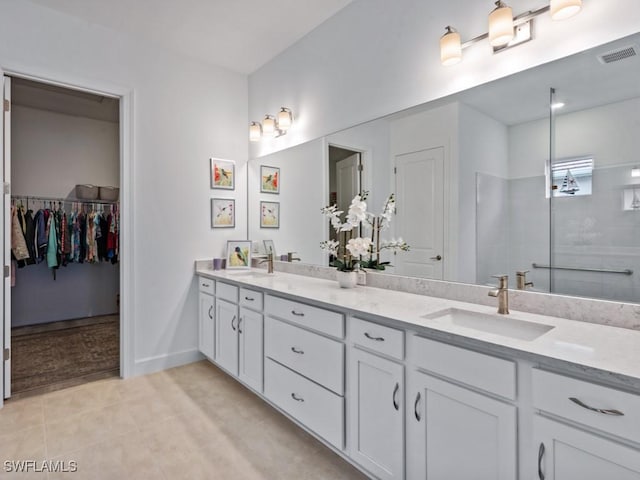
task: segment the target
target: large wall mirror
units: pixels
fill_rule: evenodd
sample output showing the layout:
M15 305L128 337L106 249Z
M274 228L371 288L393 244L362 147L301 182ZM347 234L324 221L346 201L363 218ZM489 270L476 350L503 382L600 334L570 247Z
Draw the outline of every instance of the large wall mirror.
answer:
M516 271L526 271L527 288L540 291L640 303L640 34L635 35L465 91L250 161L248 172L249 238L261 246L264 239L273 240L277 255L293 252L302 262L327 266L328 259L318 244L329 237L329 225L319 210L328 203L348 204L353 191L369 190L368 209L379 214L389 193L396 193L397 212L383 238L403 238L412 250L388 255L389 273L479 284L493 284L492 274L510 274L510 288L516 288ZM279 194L261 191L263 166L279 168ZM279 208L279 228L261 226L262 208L275 202Z

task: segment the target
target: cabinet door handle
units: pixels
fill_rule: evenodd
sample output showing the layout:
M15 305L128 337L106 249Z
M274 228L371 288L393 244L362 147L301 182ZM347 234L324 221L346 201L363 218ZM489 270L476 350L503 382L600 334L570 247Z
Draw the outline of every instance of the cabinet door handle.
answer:
M439 261L442 260L442 256L438 254L439 255L433 256L435 257L430 257L431 260Z
M304 351L302 350L296 349L295 347L291 347L292 352L296 353L297 354L304 354Z
M607 415L618 416L624 416L624 413L618 410L612 409L601 409L592 407L584 403L576 397L569 397L569 400L583 408L599 413Z
M299 402L304 402L304 400L303 398L298 396L294 393L291 393L291 397L295 400Z
M541 480L545 480L545 476L543 472L542 471L542 462L545 452L545 448L544 443L541 442L539 447L538 458L538 479Z
M239 317L238 322L238 333L241 334L244 332L241 329L241 324L243 320L243 317Z
M414 404L414 415L417 421L420 422L421 420L420 412L418 410L418 405L420 401L421 397L420 391L419 393L418 391Z
M246 301L254 301L255 299L251 297L246 296L244 297Z
M208 288L211 286L208 284L204 283L200 284L204 287Z
M397 400L397 396L400 387L398 382L396 382L392 397L393 405L396 411L399 411L399 404Z
M231 321L231 324L233 331L236 331L235 323L234 322L236 321L236 317L235 314Z
M383 341L386 340L382 337L375 337L371 335L367 332L364 333L364 334L366 338L367 338L371 340L378 341Z
M213 308L213 304L212 307L211 305L208 311L208 315L210 319L213 319L212 313L211 313Z
M291 313L296 316L302 316L300 317L304 316L304 313L302 312L298 312L294 310L291 310Z

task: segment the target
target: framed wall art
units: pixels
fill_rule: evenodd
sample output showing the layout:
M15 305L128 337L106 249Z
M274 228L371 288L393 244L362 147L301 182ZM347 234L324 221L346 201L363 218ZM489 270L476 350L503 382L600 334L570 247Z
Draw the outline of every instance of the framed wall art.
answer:
M232 240L227 242L227 246L226 269L247 269L251 268L251 252L252 242L249 240Z
M235 162L221 159L211 158L210 161L210 175L211 189L220 189L235 190Z
M280 203L276 202L260 201L260 228L279 228L280 211Z
M235 227L235 199L212 198L211 201L211 228L231 228Z
M280 188L280 168L262 165L260 168L261 182L261 193L268 193L279 194Z

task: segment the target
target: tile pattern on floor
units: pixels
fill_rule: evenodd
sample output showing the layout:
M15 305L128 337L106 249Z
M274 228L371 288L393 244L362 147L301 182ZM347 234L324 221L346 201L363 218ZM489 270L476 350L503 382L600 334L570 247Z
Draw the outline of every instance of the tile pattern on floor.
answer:
M366 478L363 474L240 384L208 362L203 361L149 375L125 380L112 378L38 396L6 402L0 413L0 478L73 479L225 479L241 480L304 479L314 480ZM34 472L22 473L8 472L6 461L35 460L40 471L47 466L72 470L75 462L77 472Z

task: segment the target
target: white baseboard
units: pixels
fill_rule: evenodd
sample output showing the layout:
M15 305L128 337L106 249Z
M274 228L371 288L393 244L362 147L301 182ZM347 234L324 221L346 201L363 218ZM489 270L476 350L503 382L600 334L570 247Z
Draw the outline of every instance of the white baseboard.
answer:
M144 375L199 361L206 358L196 349L178 352L152 357L145 358L136 360L133 369L133 376Z

